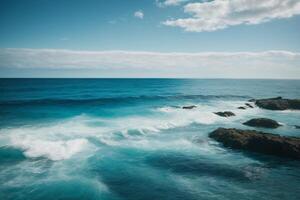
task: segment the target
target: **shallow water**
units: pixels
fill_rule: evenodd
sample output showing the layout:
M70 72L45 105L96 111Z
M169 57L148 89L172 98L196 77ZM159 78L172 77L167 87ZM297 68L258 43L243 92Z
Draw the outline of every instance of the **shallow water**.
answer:
M117 200L128 199L223 199L300 199L300 162L286 159L252 153L236 151L225 148L207 137L209 133L218 127L248 128L241 123L253 117L268 117L276 120L285 125L275 130L265 129L256 129L284 135L300 136L299 129L295 129L294 125L299 125L300 111L269 111L257 108L242 110L236 109L249 99L281 96L291 98L300 98L300 81L292 80L204 80L182 79L0 79L0 199L113 199ZM229 118L222 118L212 113L226 110L233 111L237 116ZM197 105L196 109L186 111L177 107L187 105Z

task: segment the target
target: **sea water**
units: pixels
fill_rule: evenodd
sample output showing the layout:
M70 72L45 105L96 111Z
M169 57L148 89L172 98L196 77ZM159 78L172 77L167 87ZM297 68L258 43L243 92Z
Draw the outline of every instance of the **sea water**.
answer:
M209 133L219 127L248 129L252 129L241 124L254 117L269 117L283 124L279 129L256 129L262 131L284 135L300 136L299 129L295 129L294 125L300 125L300 111L270 111L257 108L240 110L236 107L243 106L250 98L265 98L281 96L288 98L300 98L300 80L230 80L164 79L0 79L0 199L7 200L66 199L137 200L171 199L198 200L204 199L210 200L279 199L300 200L300 161L228 149L208 137ZM237 116L226 118L213 114L219 111L233 111ZM180 107L196 104L196 108L189 110Z

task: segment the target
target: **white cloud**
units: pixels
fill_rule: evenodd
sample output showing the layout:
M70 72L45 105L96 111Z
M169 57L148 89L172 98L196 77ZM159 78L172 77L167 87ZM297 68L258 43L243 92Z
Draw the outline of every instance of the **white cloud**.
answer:
M190 1L188 0L167 0L159 1L161 0L156 0L156 4L160 7L169 6L177 6L185 2Z
M85 70L88 74L89 70L93 76L95 71L106 72L112 77L141 76L145 77L149 76L158 77L195 77L250 78L300 78L300 53L284 51L244 52L213 52L191 53L172 53L150 52L112 51L79 51L51 49L0 49L0 75L7 69L22 70L38 69L36 70L69 70L72 74L79 70Z
M134 17L141 19L145 18L144 17L144 13L140 10L141 11L137 11L134 13Z
M194 3L189 3L184 6L184 12L193 16L189 18L174 19L168 20L162 23L168 26L180 27L187 31L197 32L210 31L214 31L226 28L230 26L234 26L242 24L258 24L270 21L275 19L288 18L300 14L300 0L214 0L214 1Z

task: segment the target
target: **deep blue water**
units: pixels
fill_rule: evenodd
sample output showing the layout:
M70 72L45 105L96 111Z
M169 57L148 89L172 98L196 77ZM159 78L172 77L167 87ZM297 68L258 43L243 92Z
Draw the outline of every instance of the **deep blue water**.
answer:
M221 80L173 79L0 79L0 199L90 199L113 200L167 199L204 200L226 199L230 200L259 199L284 199L293 200L300 199L300 162L287 159L227 149L207 137L209 133L218 127L232 127L250 129L241 123L253 117L268 117L276 120L285 125L275 130L263 129L257 130L285 135L300 136L299 129L295 129L293 125L300 125L300 111L269 111L257 108L242 110L236 109L252 98L263 98L281 96L288 98L300 98L300 80ZM212 113L226 110L233 111L237 116L230 118L222 118ZM197 105L196 109L186 111L177 107L187 105Z

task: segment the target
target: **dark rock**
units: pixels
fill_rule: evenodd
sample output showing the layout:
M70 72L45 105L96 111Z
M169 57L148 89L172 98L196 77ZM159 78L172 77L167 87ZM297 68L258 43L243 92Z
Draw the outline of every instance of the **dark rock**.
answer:
M235 116L236 115L232 112L228 111L223 111L225 112L215 112L215 114L220 116L225 117Z
M251 104L247 103L244 104L250 108L254 108L253 107Z
M300 126L297 125L293 126L297 129L300 129Z
M182 109L192 109L198 107L194 105L191 106L183 106Z
M257 100L253 99L249 99L251 100L248 100L248 102L255 102Z
M280 126L282 126L276 121L271 119L265 118L255 118L243 123L244 125L256 127L272 128L276 128Z
M292 109L299 110L300 108L300 99L284 99L281 97L275 97L277 98L261 99L255 100L255 103L258 107L271 110L281 110Z
M242 106L238 107L238 109L240 109L245 110L246 108Z
M279 135L261 132L253 130L243 130L231 128L231 129L219 128L209 134L209 137L212 138L221 143L226 147L229 147L234 149L238 149L250 151L272 155L290 158L300 159L300 138L294 137L281 136Z

